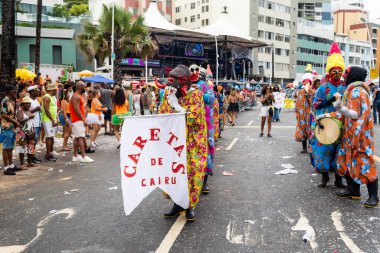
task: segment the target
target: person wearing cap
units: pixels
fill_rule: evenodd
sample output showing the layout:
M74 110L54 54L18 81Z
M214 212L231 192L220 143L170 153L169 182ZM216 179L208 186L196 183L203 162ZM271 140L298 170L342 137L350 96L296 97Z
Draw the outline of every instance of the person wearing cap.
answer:
M15 171L20 171L21 169L13 164L12 158L16 135L15 131L19 124L16 119L16 112L15 114L16 106L16 96L17 90L15 86L11 85L5 86L5 91L6 95L1 102L1 118L2 134L4 138L2 156L3 154L4 172L5 175L16 175Z
M52 155L54 144L54 139L57 129L58 124L57 117L57 110L58 110L56 97L57 91L57 86L51 83L46 86L46 93L43 97L42 102L42 124L44 129L46 141L46 149L45 162L56 162L57 158Z
M35 140L34 121L35 115L31 113L30 109L32 101L32 99L28 97L24 97L20 103L20 107L16 114L17 120L20 124L20 130L16 136L16 150L19 155L20 161L20 165L22 169L25 167L24 162L24 157L27 153L27 167L34 167L36 166L33 162L35 151Z
M35 137L34 144L35 146L38 142L40 136L41 128L41 107L39 102L37 98L39 97L40 93L38 86L30 86L27 90L29 94L29 96L31 100L30 112L34 115L34 127ZM38 163L42 161L38 159L34 156L33 155L32 162L34 163Z

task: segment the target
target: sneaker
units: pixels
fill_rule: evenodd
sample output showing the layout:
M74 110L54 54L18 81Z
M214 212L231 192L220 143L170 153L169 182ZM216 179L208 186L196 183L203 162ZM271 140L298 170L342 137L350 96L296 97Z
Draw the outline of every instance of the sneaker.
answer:
M272 135L268 133L267 137L271 138L272 136Z
M4 171L4 175L10 175L11 176L16 175L15 171L11 168L8 168L8 169Z
M59 155L56 151L54 151L50 153L52 154L50 155L57 157L55 156L59 156Z
M81 158L80 162L83 163L93 163L94 161L94 160L87 156L83 157L85 158L81 157L80 160Z
M57 160L58 159L52 156L49 157L45 157L44 161L45 159L45 162L56 162Z
M264 135L264 133L260 133L259 137L263 137Z
M77 157L73 156L72 161L73 162L81 162L81 156L78 155Z
M11 168L14 172L22 171L22 168L21 167L13 166L15 167Z
M84 151L87 153L95 153L95 150L90 147L89 147Z

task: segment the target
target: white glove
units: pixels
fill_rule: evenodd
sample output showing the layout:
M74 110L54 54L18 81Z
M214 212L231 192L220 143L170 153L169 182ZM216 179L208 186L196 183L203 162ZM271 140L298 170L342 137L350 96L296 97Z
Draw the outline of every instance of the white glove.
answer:
M336 110L340 110L342 107L342 100L335 100L337 101L333 102L333 105Z
M326 114L322 114L315 117L315 118L317 121L321 119L327 117L325 118L329 118L332 116L328 113Z
M178 98L174 95L176 94L170 94L167 96L168 102L171 106L172 108L173 106L174 110L180 113L185 113L186 111L186 109L181 106L178 101Z

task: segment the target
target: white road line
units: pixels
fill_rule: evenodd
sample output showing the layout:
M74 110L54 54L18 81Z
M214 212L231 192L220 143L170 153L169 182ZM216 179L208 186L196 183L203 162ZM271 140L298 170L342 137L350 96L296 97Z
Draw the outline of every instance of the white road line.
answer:
M156 253L168 253L173 245L176 239L182 230L184 226L186 223L186 219L184 215L180 215L169 231L160 245L155 252Z
M224 128L229 129L235 129L233 128L242 129L258 129L261 127L259 126L255 126L249 125L251 126L234 126L232 127L228 126ZM294 129L297 127L295 126L273 126L272 124L272 129Z
M231 143L226 149L227 150L231 150L234 145L235 145L238 140L238 138L235 138Z
M301 211L299 209L300 217L296 225L291 228L294 231L304 231L306 232L302 239L306 240L305 239L310 242L310 245L313 251L314 252L318 252L318 244L316 241L316 237L314 228L309 224L309 221Z
M253 121L251 121L246 125L248 126L252 125Z
M341 221L342 213L338 210L336 211L335 211L331 214L331 218L336 229L342 239L346 245L352 253L364 253L354 242L345 232L345 229Z

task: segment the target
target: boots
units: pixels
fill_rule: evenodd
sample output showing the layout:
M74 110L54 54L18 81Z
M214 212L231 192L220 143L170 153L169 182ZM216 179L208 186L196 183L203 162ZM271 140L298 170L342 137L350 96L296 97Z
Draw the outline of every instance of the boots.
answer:
M364 206L364 207L369 208L373 208L379 205L378 188L378 179L377 179L373 182L371 182L367 184L368 191L369 195L369 198L365 201Z
M302 141L302 145L303 149L302 149L301 153L307 153L307 140L303 140L305 141Z
M354 200L360 200L361 198L360 189L360 185L354 182L354 181L350 176L349 174L346 174L345 177L347 181L348 187L345 191L339 192L336 193L337 197L344 198L348 198Z
M195 221L195 213L193 209L194 208L188 208L187 210L186 208L186 213L185 217L186 215L186 219L188 222L192 222Z
M343 183L342 178L336 171L335 176L335 180L334 184L336 188L339 188L344 189L348 187L344 184Z
M322 174L322 178L321 182L318 186L322 188L324 188L328 185L327 184L330 180L329 176L329 172L327 171L325 172L320 173Z
M205 175L205 176L202 188L202 193L207 195L210 191L210 190L208 186L208 175Z
M171 211L167 213L164 214L165 218L172 218L176 217L185 211L184 210L184 209L175 203L174 204L174 205Z

